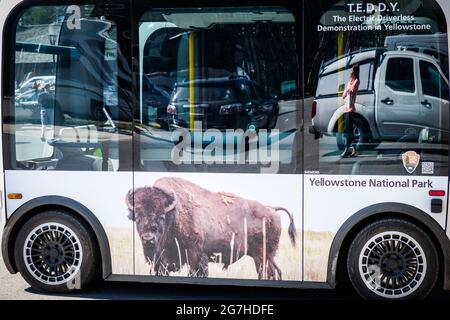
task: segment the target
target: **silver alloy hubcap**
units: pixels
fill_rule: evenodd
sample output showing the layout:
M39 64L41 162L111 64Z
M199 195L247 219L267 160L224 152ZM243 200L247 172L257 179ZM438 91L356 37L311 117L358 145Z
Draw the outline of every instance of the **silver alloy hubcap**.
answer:
M425 277L427 264L423 249L415 239L408 235L401 232L392 231L380 233L368 240L361 251L359 259L359 272L362 279L370 290L379 296L392 299L401 298L409 295L419 288Z
M79 273L82 261L82 247L80 241L74 232L64 225L57 223L45 223L32 230L26 239L23 250L23 255L26 266L35 279L45 284L52 285L57 285L69 282Z

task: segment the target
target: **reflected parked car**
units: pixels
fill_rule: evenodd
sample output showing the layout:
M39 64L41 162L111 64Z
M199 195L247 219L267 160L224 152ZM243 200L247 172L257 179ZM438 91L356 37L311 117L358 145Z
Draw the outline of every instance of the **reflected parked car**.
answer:
M144 123L168 130L168 123L170 119L169 115L167 113L167 107L170 101L175 81L174 77L169 74L149 74L143 76L143 86L142 95L143 111L142 111Z
M173 130L179 127L187 128L190 127L191 117L202 123L202 129L217 129L221 130L230 129L256 130L263 129L271 129L275 127L277 120L279 108L276 96L270 96L256 83L243 77L227 77L221 78L202 79L178 83L176 84L169 104L166 112L172 116L170 126ZM195 97L191 103L191 95Z
M15 99L16 105L18 105L24 107L32 107L37 105L38 101L39 91L34 89L32 89L20 94L16 96Z
M28 122L33 123L40 123L40 105L38 101L40 92L40 90L36 88L32 88L15 96L15 101L16 117ZM47 77L46 81L42 80L37 84L50 84L51 86L50 90L54 91L54 77ZM37 83L33 81L32 84Z
M16 97L32 90L34 84L44 84L55 83L55 76L37 76L29 79L25 81L21 84L19 86L15 91L15 93Z
M436 59L429 55L412 51L397 50L393 51L377 50L366 50L341 57L324 64L320 72L316 96L312 109L312 124L309 132L319 137L324 134L333 135L338 132L339 122L343 117L345 104L342 95L352 64L358 63L360 67L360 84L356 102L356 109L354 121L354 134L358 143L407 140L416 141L426 133L429 141L438 142L448 142L449 83ZM339 148L343 146L342 135L337 135Z

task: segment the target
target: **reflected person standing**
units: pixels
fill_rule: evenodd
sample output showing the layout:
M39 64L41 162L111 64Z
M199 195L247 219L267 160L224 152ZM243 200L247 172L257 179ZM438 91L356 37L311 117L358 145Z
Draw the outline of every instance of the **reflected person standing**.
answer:
M356 145L352 147L355 138L354 135L354 130L353 125L354 117L356 110L355 104L359 87L360 82L359 77L359 65L355 63L352 67L349 80L343 93L343 99L345 100L344 117L344 134L346 141L345 149L341 156L344 158L356 156Z
M38 99L40 92L40 87L39 83L35 82L34 82L32 86L32 92L31 101L38 101Z
M50 84L41 84L41 92L38 98L38 104L40 105L41 127L41 140L44 141L45 139L45 133L47 126L52 126L54 121L54 95L50 89Z

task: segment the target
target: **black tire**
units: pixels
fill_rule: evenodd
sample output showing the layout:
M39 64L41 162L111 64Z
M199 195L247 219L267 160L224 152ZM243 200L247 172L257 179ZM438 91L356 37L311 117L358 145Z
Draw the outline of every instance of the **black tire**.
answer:
M366 149L369 148L373 148L373 146L369 145L369 142L371 142L372 136L370 129L366 123L365 121L360 118L356 117L355 119L354 117L353 123L354 131L356 130L358 133L357 144L358 146ZM339 150L343 150L345 148L346 140L343 133L338 133L336 129L336 140Z
M403 220L395 219L384 219L371 224L358 233L350 247L347 258L347 267L348 275L355 290L365 299L400 300L409 300L424 299L434 287L438 278L439 270L439 263L437 251L432 241L426 233L414 224ZM393 279L397 278L394 287Z
M35 215L23 225L18 234L14 249L14 256L19 271L24 279L29 283L31 287L39 291L56 293L61 292L68 292L85 288L95 280L99 273L100 263L96 241L90 230L73 215L64 211L50 210ZM35 253L34 257L30 255L31 251ZM52 265L53 271L49 271L50 265Z

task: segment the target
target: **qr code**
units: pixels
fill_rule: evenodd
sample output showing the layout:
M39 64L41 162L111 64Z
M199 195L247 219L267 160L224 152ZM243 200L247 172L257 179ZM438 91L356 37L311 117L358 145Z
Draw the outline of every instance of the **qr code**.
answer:
M422 162L422 174L434 174L434 162Z

